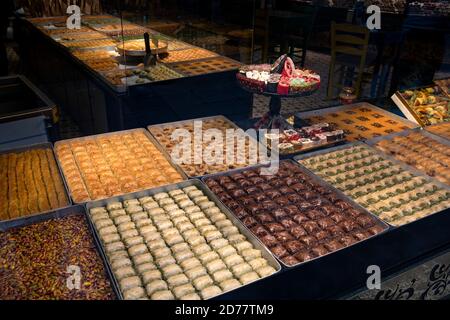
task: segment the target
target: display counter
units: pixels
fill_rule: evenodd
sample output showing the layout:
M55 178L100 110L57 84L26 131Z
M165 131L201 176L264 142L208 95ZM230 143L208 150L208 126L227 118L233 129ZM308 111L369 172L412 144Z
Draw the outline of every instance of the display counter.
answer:
M70 197L83 205L90 231L96 243L95 250L106 268L96 275L108 280L118 298L185 299L384 299L437 299L446 297L450 289L446 280L449 268L450 189L446 169L436 173L420 167L420 163L406 163L382 142L389 140L388 147L397 150L407 138L413 152L427 144L423 157L449 143L419 127L362 142L353 142L295 157L299 163L284 159L276 176L258 176L260 165L236 169L203 166L201 179L184 180L184 171L195 177L198 167L186 165L181 172L167 151L167 139L174 125L181 127L190 123L169 124L150 127L148 132L142 129L56 142L54 149ZM32 224L53 212L27 216L27 213L3 217L0 223L0 230L8 231L11 227ZM151 150L159 162L146 162L148 176L141 175L136 167L136 159L148 159L145 149ZM380 270L381 289L368 289L372 270ZM220 129L230 127L229 119L217 118L213 124ZM4 194L9 209L24 204ZM23 166L33 168L33 158L17 159ZM446 152L431 160L445 166ZM105 291L94 291L88 297L97 298L104 296ZM397 118L385 112L384 117ZM163 174L156 169L163 165Z
M120 19L110 16L83 16L81 29L75 31L65 28L65 19L55 18L19 19L18 33L21 55L27 74L38 82L76 122L85 134L89 134L140 127L147 125L190 118L224 114L234 119L242 119L251 116L252 95L239 89L235 80L235 73L240 63L201 48L195 47L146 28L123 21L121 27ZM140 41L144 32L149 32L153 45L157 38L160 45L168 43L168 53L158 54L159 62L157 67L142 67L142 58L133 58L121 56L115 51L129 41Z

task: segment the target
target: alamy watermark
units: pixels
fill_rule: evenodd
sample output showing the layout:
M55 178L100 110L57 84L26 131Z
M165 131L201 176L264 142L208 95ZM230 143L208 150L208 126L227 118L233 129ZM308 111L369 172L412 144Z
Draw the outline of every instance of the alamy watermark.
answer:
M370 15L367 19L366 24L367 28L370 30L377 30L381 29L381 10L379 6L375 5L371 5L367 7L366 12L366 13Z
M369 276L366 281L366 285L369 290L380 290L381 288L381 268L377 265L369 265L366 270L366 272Z
M66 23L67 28L71 30L76 29L81 29L81 10L79 6L75 5L71 5L67 7L66 13L71 15L67 18Z
M66 270L66 273L70 275L66 278L66 285L69 290L80 290L81 286L81 270L79 266L75 265L69 265Z

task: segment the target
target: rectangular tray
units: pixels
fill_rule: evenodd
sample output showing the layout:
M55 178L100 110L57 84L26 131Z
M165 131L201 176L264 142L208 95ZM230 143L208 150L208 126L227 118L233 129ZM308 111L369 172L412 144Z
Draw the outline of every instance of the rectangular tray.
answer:
M84 207L80 205L75 205L77 206L72 206L47 212L39 215L22 217L23 218L18 219L0 222L0 232L6 232L13 228L19 228L34 224L40 223L46 221L66 217L72 215L84 215L87 227L91 233L96 249L102 261L104 267L107 274L107 277L110 282L115 295L119 298L119 292L118 288L113 280L112 274L109 268L107 260L101 248L101 244L92 232L91 224L87 214Z
M440 87L444 94L446 94L449 98L450 96L450 78L441 78L443 79L434 80L434 84L435 84Z
M231 213L227 207L223 205L215 195L211 192L207 186L203 184L200 180L194 179L170 185L155 188L142 191L114 197L102 200L94 201L86 203L86 210L88 213L90 209L101 206L105 206L109 203L119 201L121 202L125 200L147 196L151 196L161 192L168 192L172 190L183 188L190 186L195 186L204 192L207 197L216 204L221 211L232 221L233 225L239 229L240 233L246 236L247 240L253 244L255 248L260 250L263 256L271 266L275 268L276 272L270 276L271 277L280 271L281 267L277 260L267 248ZM101 243L100 237L91 219L89 214L87 214L88 220L93 232L99 243ZM115 277L109 262L108 263L109 273L111 274L117 288L119 288L117 279ZM235 290L238 290L247 285L242 285L241 287L225 292L217 296L213 297L214 298L227 294ZM102 244L101 246L102 254L106 259L106 253ZM120 291L118 297L123 301L123 296ZM256 281L264 280L266 277Z
M369 146L373 151L381 156L387 160L392 162L403 168L405 170L415 175L423 178L430 182L435 184L446 190L450 191L450 187L431 177L411 166L394 158L394 157L382 152L366 143L362 142L354 142L348 144L314 152L307 154L294 157L294 161L298 162L298 161L306 159L320 155L356 146L361 145ZM391 224L386 222L374 214L378 219L383 221L392 227L396 228L411 224L428 218L441 211L436 211L424 217L418 219L406 224L399 226L395 226ZM329 185L336 189L338 189L328 182L324 179L316 174L311 170L299 163L301 165L307 170ZM351 199L353 202L357 202L346 194L339 190L347 199Z
M174 62L166 64L175 70L185 75L186 77L195 76L206 74L236 70L241 66L241 63L224 56L216 56L218 57L207 58L195 60L180 62Z
M54 143L55 149L59 145L63 143L78 141L84 141L90 139L109 136L113 135L129 133L136 132L140 132L144 133L149 140L150 140L166 159L171 166L176 169L177 172L181 175L183 179L188 179L187 175L184 172L179 166L172 162L170 157L168 154L148 131L143 128L139 128L135 129L132 129L120 131L111 132L100 134L82 137L63 140L58 141ZM61 169L62 175L65 181L66 178L62 170L62 166L58 158L55 151L55 157L58 164ZM68 193L72 199L71 190L67 187ZM79 204L74 201L73 202L75 204ZM68 182L66 185L68 186Z
M341 112L345 111L349 109L365 107L366 106L377 111L377 112L395 120L410 128L414 128L419 126L417 124L395 114L376 106L366 102L360 102L362 103L357 103L349 105L345 105L334 107L315 110L304 112L297 113L296 115L302 119L308 118L314 116L319 116L330 113L337 112Z
M450 140L450 133L448 137L443 136L437 133L435 133L429 130L431 128L437 127L443 125L448 126L450 132L450 123L438 123L440 124L435 124L428 126L427 125L424 129L428 132L434 135L447 140Z
M156 128L161 128L180 125L188 124L195 121L199 121L212 120L216 119L218 120L222 120L229 123L230 125L236 129L241 129L240 127L236 125L236 124L226 117L222 115L218 115L216 116L208 116L210 117L197 118L166 123L147 126L148 131L154 139L156 141L158 141L158 145L165 150L165 147L161 144L159 142L153 135L151 131L151 129ZM180 166L179 168L181 169L188 178L199 178L202 176L189 176ZM258 148L264 148L264 147L261 143L257 141L258 145ZM166 149L166 153L168 154L168 152Z
M392 100L403 113L410 121L414 122L423 127L428 125L427 123L420 118L417 114L415 110L413 110L409 104L404 98L401 94L400 91L396 91L391 97ZM417 87L409 89L411 90L416 90L434 87L433 85L429 85L430 86ZM448 96L444 92L440 93L448 99Z
M8 122L20 119L43 115L52 119L53 123L57 121L57 106L46 95L24 76L21 75L0 77L0 95L1 103L0 122ZM24 105L21 101L25 102L27 98L35 100L30 104Z
M450 147L450 141L440 136L428 131L424 128L412 128L414 129L410 129L395 133L385 136L379 137L365 141L365 143L371 146L373 146L377 143L383 140L390 140L395 137L400 136L406 136L410 134L411 133L419 133L423 135L424 136L437 141Z
M50 149L52 152L60 178L64 187L65 196L67 201L67 206L61 208L59 209L70 207L72 204L70 195L69 190L67 185L59 162L54 151L52 144L48 142L49 143L42 143L25 146L11 149L5 150L0 151L0 154L17 153L37 149ZM46 211L33 213L33 214L12 219L6 220L0 220L0 225L4 221L8 221L10 222L18 220L22 220L24 218L31 218L57 210L56 208L52 210Z
M385 222L381 219L357 203L352 199L344 194L344 193L316 175L299 163L290 159L285 160L281 160L282 161L291 162L297 166L307 175L315 182L324 187L330 190L336 194L340 199L344 200L349 203L355 208L373 217L384 227L384 231L378 234L357 242L351 245L326 254L304 262L300 262L294 265L287 265L279 258L274 256L283 266L287 268L291 268L308 263L337 252L351 247L372 238L384 233L389 229L390 225ZM231 170L226 172L207 175L201 179L205 184L206 188L210 191L210 193L214 194L205 183L208 178L214 178L224 176L228 176L232 174L239 173L248 170L252 170L267 166L267 165L262 164L256 166ZM235 217L242 225L246 230L259 240L259 238L249 229L236 217ZM233 215L234 216L233 210L228 209ZM266 247L268 251L272 254L272 252ZM225 208L226 206L222 203Z

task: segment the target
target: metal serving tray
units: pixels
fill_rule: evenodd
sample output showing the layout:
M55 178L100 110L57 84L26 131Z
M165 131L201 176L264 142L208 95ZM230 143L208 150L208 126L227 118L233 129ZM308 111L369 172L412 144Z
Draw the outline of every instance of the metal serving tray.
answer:
M170 157L164 149L160 145L156 140L148 131L143 128L134 129L119 131L111 132L83 137L57 141L54 145L56 150L57 146L64 143L73 142L80 142L88 140L97 138L123 134L136 132L140 132L144 133L146 137L150 140L166 159L171 166L176 169L176 171L180 174L182 178L187 180L187 176L181 168L177 165L172 162ZM61 169L62 174L65 180L66 179L60 161L55 151L55 157L57 162ZM68 193L73 200L72 194L70 189L68 188ZM77 202L73 201L74 204L78 204ZM74 158L76 163L78 161ZM66 185L68 186L68 180ZM100 198L96 200L101 200ZM84 184L84 177L83 182Z
M435 124L428 126L427 125L424 129L429 133L435 136L437 136L448 141L450 140L450 133L448 137L443 136L437 133L430 131L429 128L431 128L439 126L444 126L442 125L448 126L450 132L450 129L450 122L444 122L436 124Z
M64 187L64 194L66 198L67 204L64 208L71 206L72 202L69 196L69 190L62 172L59 161L57 159L56 155L54 151L51 143L39 143L41 144L36 144L0 151L0 154L18 153L31 150L38 149L51 149L59 175L59 177ZM37 216L51 212L56 209L51 210L47 211L32 213L32 214L7 220L2 220L7 222L19 221L25 218L33 218ZM0 226L2 222L0 219Z
M46 95L24 76L19 75L13 76L0 77L0 122L8 122L20 119L37 116L42 114L56 122L57 106Z
M270 251L233 215L227 207L223 205L215 195L211 192L207 186L203 184L200 180L194 179L174 184L142 191L114 197L102 200L90 202L86 203L86 211L89 212L91 208L106 206L109 203L118 201L122 202L126 200L139 198L146 196L152 196L161 192L166 192L191 186L195 186L204 192L207 197L217 205L220 210L224 213L247 239L254 247L262 252L262 256L266 259L271 266L275 268L276 272L268 277L261 278L261 280L271 277L280 271L281 267ZM101 243L100 237L88 213L87 216L93 232L99 243ZM115 277L111 267L108 262L109 273L111 274L117 288L119 288L117 279ZM246 286L245 284L235 289L223 293L212 298L215 298ZM102 253L105 258L106 256L103 245L101 245ZM120 291L118 297L123 300L123 296Z
M383 114L411 128L419 127L416 123L415 123L395 114L376 106L366 102L360 102L362 103L357 103L349 105L344 105L340 106L309 111L296 113L296 115L302 119L309 118L315 116L319 116L330 113L337 112L342 112L347 110L356 108L367 107L375 110L379 113Z
M285 160L281 160L280 162L289 162L295 165L301 169L301 171L310 177L312 181L317 183L321 186L325 187L333 192L341 199L349 203L356 209L363 212L368 215L374 217L377 222L384 227L384 231L378 234L357 242L351 245L326 254L319 257L314 258L304 262L300 262L296 264L292 265L287 265L280 259L274 255L277 259L283 266L287 268L291 268L308 263L337 252L351 247L357 244L365 241L369 239L377 236L385 232L389 229L389 225L383 221L383 220L376 216L347 196L344 193L333 186L316 175L299 163L289 159ZM222 173L212 174L202 177L202 181L204 182L210 193L213 193L206 184L206 180L209 178L215 178L223 176L229 176L232 174L238 173L249 170L253 170L258 169L263 167L267 167L267 165L259 165L251 167L242 168L229 171ZM234 218L239 221L246 230L259 240L259 238L249 229L236 217ZM231 209L227 209L230 210L234 216L234 212ZM269 252L271 252L269 248L266 247ZM225 205L222 203L223 207Z
M371 146L379 152L385 153L379 149L374 146L380 141L387 140L385 141L391 140L395 137L400 136L407 136L413 133L418 133L425 137L429 138L450 148L450 141L446 140L446 139L439 136L431 133L421 128L417 128L413 129L407 130L400 132L394 133L388 136L380 137L375 138L364 142ZM414 170L419 172L423 175L429 176L426 172L416 168L411 165ZM398 160L394 155L387 154L396 160L402 162L404 161ZM431 177L434 179L436 178Z
M435 140L440 143L444 144L450 147L450 141L438 135L428 131L424 128L412 128L414 129L410 129L399 132L393 133L389 135L385 136L377 137L376 138L365 141L365 143L371 146L373 146L379 142L383 140L390 140L395 137L400 136L406 136L412 133L419 133L428 138Z
M24 227L30 225L41 223L45 221L57 219L73 215L80 215L85 216L86 226L91 233L97 252L98 252L103 264L112 288L116 296L119 297L119 293L118 286L114 283L112 274L109 268L108 261L105 256L101 248L101 244L92 232L90 220L86 212L84 207L80 205L72 206L47 212L39 215L23 217L19 219L0 222L0 232L6 232L13 228L19 228Z
M236 125L236 124L226 117L222 115L219 115L215 116L205 117L201 118L197 118L172 122L147 126L147 129L154 138L154 140L158 141L159 146L165 150L165 147L161 144L159 142L156 137L153 136L152 129L158 129L167 127L171 127L183 125L191 123L195 121L217 120L221 120L227 122L233 127L236 129L241 129L245 132L243 129ZM189 176L180 166L180 170L182 170L187 177L191 178L199 178L202 176ZM264 148L264 145L260 142L256 141L257 145L258 143L258 148ZM251 137L249 138L251 139L256 140ZM168 154L168 152L166 149L166 153Z
M385 159L401 167L405 170L419 177L421 177L434 184L444 189L450 191L450 187L435 179L427 175L413 167L373 147L366 143L362 142L354 142L352 143L332 148L325 150L316 151L309 154L297 156L293 159L297 162L320 155L329 153L340 150L346 149L360 145L368 147L376 153ZM426 219L437 213L441 212L443 211L436 211L424 217L418 219L406 224L398 226L393 225L384 221L386 223L392 227L396 228L415 223L421 220ZM338 189L328 182L323 178L318 175L313 171L304 166L306 170L307 170L329 185L336 189ZM356 202L354 199L347 195L343 192L339 190L346 198ZM382 219L377 216L378 219L382 220ZM300 162L299 164L303 166Z
M403 97L400 91L396 91L391 97L392 100L408 119L414 122L423 127L429 125L422 120L414 109L410 105L407 100ZM440 95L445 99L448 100L448 95L444 92L440 86L436 85L429 85L427 86L416 87L406 90L411 90L411 91L429 88L438 87L441 92L433 95L437 96ZM405 90L401 90L404 92Z

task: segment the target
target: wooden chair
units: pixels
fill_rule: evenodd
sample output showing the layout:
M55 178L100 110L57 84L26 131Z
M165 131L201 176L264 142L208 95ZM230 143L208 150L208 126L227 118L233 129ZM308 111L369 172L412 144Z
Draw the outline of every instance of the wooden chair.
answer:
M318 7L306 6L298 8L294 13L301 15L289 24L288 32L286 36L289 48L289 54L292 59L296 58L300 58L300 63L301 67L304 67L309 40L312 33L314 25L318 10Z
M265 63L270 61L270 59L278 57L275 52L275 48L279 45L272 41L270 35L271 35L270 22L270 9L255 9L254 14L253 33L251 51L251 63L253 63L254 56L255 52L261 51L261 63Z
M330 99L334 98L333 93L333 88L341 88L344 86L342 82L347 79L351 80L357 96L359 97L361 92L361 86L363 78L367 65L367 57L369 41L369 31L366 27L347 24L338 24L333 21L331 25L331 58L328 81L327 98ZM336 84L334 77L337 72L341 73L339 83ZM337 65L339 68L335 70ZM349 72L352 75L349 77Z

